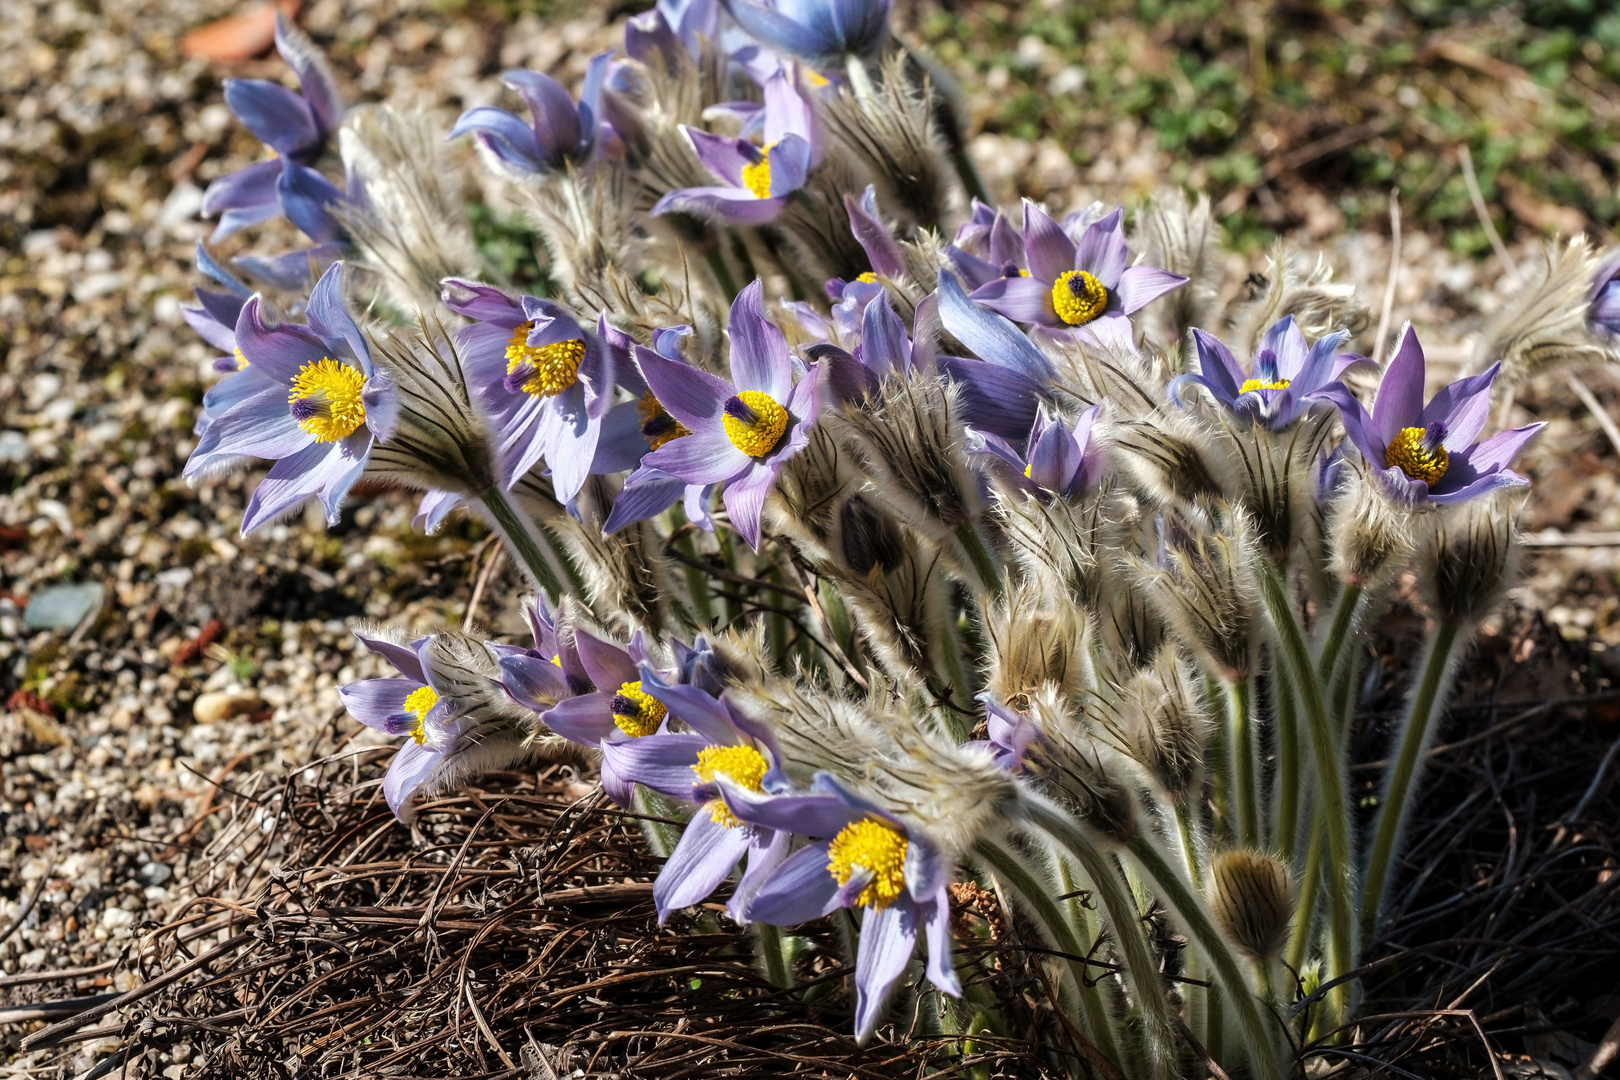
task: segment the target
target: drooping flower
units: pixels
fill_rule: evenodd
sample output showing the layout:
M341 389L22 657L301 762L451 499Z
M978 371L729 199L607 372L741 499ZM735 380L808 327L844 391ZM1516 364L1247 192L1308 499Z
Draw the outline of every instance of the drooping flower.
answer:
M767 736L723 701L695 685L669 685L646 663L640 665L641 687L691 730L687 732L664 731L638 739L609 740L602 745L604 762L621 778L699 806L654 885L654 898L661 923L672 910L702 902L719 887L746 855L748 868L727 907L735 921L744 922L748 901L786 853L789 837L785 832L750 825L738 819L721 796L718 784L720 777L741 790L756 793L785 788L786 782L774 769L776 755Z
M1038 412L1029 433L1026 453L1021 454L1006 440L992 433L980 433L984 451L1004 466L1001 472L1011 483L1026 490L1061 495L1073 495L1090 490L1098 484L1106 467L1106 456L1101 442L1095 437L1094 426L1102 407L1099 403L1083 410L1071 425L1043 409Z
M970 297L1017 322L1031 323L1049 330L1076 331L1091 341L1130 341L1129 316L1154 299L1186 283L1186 278L1158 268L1142 265L1131 266L1124 234L1123 210L1119 208L1087 227L1076 243L1063 228L1036 205L1026 199L1023 237L1027 274L1000 277L977 288Z
M672 440L647 455L642 466L674 476L688 485L725 484L723 496L733 528L757 550L764 501L784 461L800 451L808 441L808 430L819 414L823 367L814 364L795 385L792 359L781 331L764 317L762 284L757 280L741 291L732 306L729 324L732 384L691 366L643 350L637 354L645 380L658 401L691 434Z
M748 140L723 138L689 127L682 127L703 165L725 183L719 185L680 189L666 193L652 208L652 215L678 211L745 225L760 225L775 218L793 192L802 187L818 157L818 143L812 110L785 71L779 71L766 81L764 89L764 146L756 146Z
M726 9L739 25L765 45L780 52L825 64L838 64L847 56L865 57L875 54L887 40L891 0L722 0Z
M401 821L412 818L411 796L422 788L451 785L477 772L507 767L533 752L553 752L560 741L533 726L502 692L494 679L495 667L487 646L461 634L442 632L408 642L382 635L356 635L368 649L390 661L401 677L366 680L339 688L340 696L349 713L366 725L404 739L382 784L387 803Z
M493 429L502 482L508 489L543 459L550 470L558 501L572 501L589 475L601 435L603 420L613 402L613 367L610 354L596 334L586 331L561 304L525 295L515 300L492 286L448 278L442 302L454 312L476 321L458 332L456 341L466 358L469 381Z
M1202 385L1225 408L1250 422L1258 422L1274 432L1290 426L1313 407L1310 396L1342 375L1350 367L1367 359L1338 349L1350 336L1344 330L1320 338L1309 347L1291 314L1270 327L1262 337L1255 358L1246 370L1223 343L1200 328L1192 330L1201 372L1178 377L1169 388L1173 399L1182 400L1185 386Z
M919 830L844 788L827 773L819 773L809 794L753 793L721 777L716 781L728 806L738 819L758 827L810 837L811 842L782 861L745 907L748 919L786 927L824 916L839 908L865 908L856 959L856 1037L861 1042L870 1037L880 1019L889 994L909 963L921 930L927 941L927 977L941 992L960 997L961 989L952 964L948 886L951 869L935 844Z
M328 65L308 37L277 13L275 39L278 52L299 76L301 95L269 80L226 79L224 92L227 107L277 155L212 181L204 194L202 212L205 216L224 211L212 238L214 243L242 228L282 215L283 204L279 187L285 160L309 167L316 163L341 121L342 106Z
M481 147L506 167L522 175L546 175L589 160L602 133L600 94L612 54L602 52L591 59L577 106L565 89L548 75L522 69L506 71L500 78L503 84L523 98L531 112L531 122L493 106L478 106L461 114L447 138L473 134Z
M399 409L387 381L374 367L366 340L345 307L342 296L343 263L336 263L320 278L305 309L308 325L285 323L270 328L262 319L262 299L256 295L243 305L235 330L236 344L261 383L210 423L188 461L184 475L194 476L224 459L254 457L275 461L249 503L242 527L244 535L277 518L313 496L321 497L330 524L338 522L342 500L364 469L375 440L391 436Z
M1408 326L1379 386L1370 415L1343 383L1334 382L1315 393L1338 407L1348 437L1367 460L1386 493L1396 502L1414 506L1457 503L1499 488L1527 485L1529 480L1507 468L1514 457L1546 425L1539 423L1503 432L1475 442L1489 415L1491 388L1501 364L1443 387L1426 405L1424 399L1426 364L1415 330Z

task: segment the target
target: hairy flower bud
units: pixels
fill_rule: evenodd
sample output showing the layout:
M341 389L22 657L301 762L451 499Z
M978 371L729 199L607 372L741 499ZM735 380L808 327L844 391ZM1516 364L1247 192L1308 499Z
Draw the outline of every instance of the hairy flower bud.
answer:
M1082 690L1088 675L1087 625L1082 610L1063 600L1048 604L1044 589L1029 581L1014 584L986 616L985 630L989 646L987 689L1009 703L1022 695L1032 695L1050 686L1065 700L1073 700Z
M1215 261L1221 242L1208 197L1202 194L1191 204L1179 187L1157 194L1140 212L1138 246L1144 253L1144 262L1188 278L1188 284L1164 297L1153 309L1160 322L1165 325L1167 341L1182 342L1192 326L1212 326L1216 296Z
M1162 648L1151 665L1135 672L1122 687L1116 707L1129 752L1145 768L1173 801L1182 802L1197 790L1202 775L1208 722L1201 705L1194 672L1179 649L1172 645Z
M1345 583L1365 588L1375 588L1401 569L1413 552L1412 513L1393 505L1367 477L1353 477L1330 505L1326 527L1332 570Z
M1213 861L1211 877L1211 906L1217 925L1237 950L1259 963L1270 962L1280 956L1286 944L1294 907L1294 890L1288 870L1279 860L1269 855L1243 849L1223 851Z
M1500 311L1489 320L1475 345L1474 364L1477 371L1496 361L1502 364L1502 385L1511 389L1540 374L1555 369L1600 364L1610 359L1609 345L1592 334L1587 325L1590 283L1596 262L1592 247L1585 236L1576 236L1563 245L1547 243L1540 259L1527 264L1522 271L1523 281Z
M1249 528L1242 513L1227 507L1224 526L1217 530L1181 517L1166 518L1162 567L1134 560L1148 580L1150 598L1183 644L1199 655L1224 678L1236 682L1254 672L1262 624Z
M1418 550L1418 578L1424 601L1439 620L1460 625L1475 624L1487 616L1497 605L1516 576L1518 548L1515 535L1514 506L1506 496L1469 500L1436 514Z

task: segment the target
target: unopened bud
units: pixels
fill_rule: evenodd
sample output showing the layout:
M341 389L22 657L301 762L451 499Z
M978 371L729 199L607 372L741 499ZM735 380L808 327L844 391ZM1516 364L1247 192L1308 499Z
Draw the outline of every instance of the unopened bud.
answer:
M1436 516L1419 552L1419 582L1425 602L1438 620L1459 625L1478 623L1493 610L1515 577L1517 560L1513 507L1506 497L1474 499L1441 512Z
M1293 885L1287 868L1275 857L1244 849L1234 849L1217 854L1212 867L1212 909L1217 924L1231 943L1241 952L1258 962L1268 962L1280 956L1286 944L1294 907Z

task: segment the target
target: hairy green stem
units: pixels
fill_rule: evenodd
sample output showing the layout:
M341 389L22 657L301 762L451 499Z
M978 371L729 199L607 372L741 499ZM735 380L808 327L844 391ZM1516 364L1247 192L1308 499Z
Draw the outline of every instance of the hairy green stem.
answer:
M1325 834L1320 823L1320 812L1312 817L1310 837L1303 868L1300 873L1300 892L1289 943L1285 955L1287 964L1296 971L1300 969L1313 936L1323 871L1322 859L1326 846Z
M1234 786L1231 775L1230 724L1227 696L1214 676L1205 676L1205 702L1211 718L1209 755L1212 761L1220 763L1220 767L1211 769L1211 797L1214 809L1213 832L1230 840L1235 837L1233 794Z
M1263 560L1259 573L1264 599L1278 636L1283 662L1291 668L1301 700L1315 760L1316 782L1320 795L1316 809L1325 838L1327 906L1329 938L1327 979L1336 979L1355 968L1355 919L1352 886L1352 858L1346 772L1338 738L1329 721L1306 640L1292 605L1283 567ZM1342 982L1327 993L1328 1028L1339 1028L1348 1018L1351 986Z
M1334 609L1333 618L1319 653L1316 670L1319 679L1325 684L1330 684L1339 664L1341 655L1352 628L1364 591L1362 586L1347 583L1342 588Z
M785 943L781 930L777 927L756 921L753 925L757 935L756 944L764 973L771 984L781 988L791 988L794 983L784 947Z
M504 542L531 579L546 595L555 604L563 593L553 555L543 547L541 533L498 487L490 487L480 496Z
M1027 906L1038 927L1045 933L1051 946L1066 955L1066 963L1072 977L1080 1006L1080 1027L1102 1054L1123 1070L1128 1063L1122 1058L1115 1038L1113 1018L1108 1010L1096 978L1088 977L1086 960L1088 952L1048 889L1029 870L1017 854L997 842L981 839L974 849L986 864Z
M1237 1023L1249 1051L1251 1068L1255 1076L1281 1078L1289 1072L1282 1061L1258 1003L1235 956L1217 930L1203 903L1147 836L1139 833L1124 845L1151 879L1158 894L1176 913L1211 964L1233 1007Z
M1258 850L1263 842L1260 831L1258 747L1256 736L1252 677L1245 677L1228 684L1229 712L1231 725L1228 751L1231 757L1232 793L1240 844Z
M1361 906L1361 928L1364 935L1371 935L1383 903L1391 864L1397 850L1408 808L1410 795L1420 776L1432 732L1432 721L1449 688L1452 654L1462 628L1455 622L1439 622L1430 641L1418 688L1402 726L1395 764L1387 779L1374 839L1368 859Z
M955 528L954 535L964 550L980 580L980 584L988 595L993 598L1001 596L1002 582L998 562L974 520L968 519Z
M1272 683L1275 700L1275 720L1277 764L1277 776L1272 808L1271 846L1286 860L1292 864L1297 846L1301 779L1301 746L1297 693L1292 674L1279 664L1273 664Z
M1173 1028L1164 987L1142 927L1140 911L1128 893L1117 863L1097 846L1070 817L1046 804L1030 800L1025 803L1029 820L1058 843L1077 860L1098 893L1114 932L1142 1018L1144 1046L1150 1076L1167 1077L1174 1072L1175 1058Z
M739 290L730 268L726 262L724 254L717 245L709 248L705 255L706 261L728 301L734 300Z

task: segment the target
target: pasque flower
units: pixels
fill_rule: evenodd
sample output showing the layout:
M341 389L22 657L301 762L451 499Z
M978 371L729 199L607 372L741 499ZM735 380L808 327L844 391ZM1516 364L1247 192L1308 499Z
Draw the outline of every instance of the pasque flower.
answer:
M1607 335L1620 335L1620 252L1615 252L1604 259L1595 272L1589 292L1587 319L1588 326Z
M723 0L724 6L738 24L765 45L780 52L824 63L836 63L846 56L867 56L877 52L887 39L891 0Z
M787 852L788 833L743 823L731 811L716 786L720 777L744 791L756 793L784 788L787 782L773 769L776 756L767 736L725 703L694 685L669 685L646 663L640 664L640 687L689 728L688 732L663 731L643 738L612 740L602 743L604 766L623 779L699 806L654 885L654 898L661 922L675 909L699 903L713 893L746 855L749 867L727 907L736 921L744 921L748 901Z
M688 127L683 128L702 164L725 183L719 185L680 189L665 194L652 209L653 215L679 211L746 225L760 225L775 218L793 192L802 187L817 159L818 143L812 110L785 71L777 71L764 85L764 146L756 146L748 140L724 138Z
M1202 385L1225 409L1274 431L1289 427L1314 405L1309 396L1340 377L1346 369L1367 359L1356 354L1337 351L1349 336L1344 330L1322 337L1309 347L1291 314L1274 324L1263 335L1252 363L1246 370L1223 343L1200 328L1192 330L1201 372L1178 377L1171 385L1171 395L1180 401L1187 385Z
M979 359L938 356L935 364L960 386L964 416L973 428L1009 439L1022 439L1033 425L1054 375L1051 363L1019 328L1002 315L972 302L952 272L941 270L936 294L939 318L944 328L973 352Z
M1130 340L1128 316L1158 297L1186 283L1186 277L1145 265L1131 266L1124 234L1123 210L1118 208L1086 228L1078 242L1072 241L1060 225L1029 200L1025 200L1023 238L1027 275L999 277L977 288L970 297L1017 322L1032 323L1050 330L1076 330L1091 340Z
M283 211L279 188L285 160L304 166L314 166L341 121L342 107L329 67L309 39L277 13L275 39L278 52L299 76L301 95L268 80L226 79L224 92L227 107L278 156L215 179L204 193L203 215L224 212L212 238L215 242L247 226L279 216Z
M1042 410L1038 412L1029 434L1026 453L1021 454L1006 440L992 433L980 433L984 451L1005 467L1000 471L1016 486L1032 491L1068 495L1084 492L1097 485L1106 467L1106 457L1101 442L1094 436L1094 424L1103 406L1095 404L1081 412L1071 424Z
M731 307L729 327L732 384L699 369L644 350L637 354L646 383L658 402L689 434L666 443L646 456L642 465L678 478L688 485L725 484L723 496L733 528L753 547L758 547L764 501L784 461L803 449L820 410L821 365L812 365L796 385L793 381L793 365L783 333L764 317L762 284L757 280L741 291Z
M758 827L810 837L811 842L782 861L745 907L748 919L787 927L823 916L840 907L864 909L856 964L856 1038L864 1042L876 1028L888 995L910 962L920 930L927 938L927 976L937 989L956 997L962 992L951 961L948 885L951 869L936 847L921 831L844 788L827 773L819 773L809 794L754 793L722 776L715 779L727 805L739 820Z
M1499 488L1527 485L1529 480L1507 468L1518 452L1546 425L1538 423L1503 432L1476 442L1490 411L1490 389L1500 369L1500 363L1482 373L1450 383L1424 404L1425 360L1416 332L1408 326L1380 383L1370 415L1343 383L1332 383L1315 394L1337 405L1348 437L1370 464L1386 493L1396 502L1412 505L1457 503Z
M586 331L561 304L525 295L515 300L494 287L450 278L444 284L443 302L451 310L476 321L458 332L457 343L466 357L469 382L492 426L503 484L509 488L543 459L550 470L557 498L565 503L573 499L590 473L600 439L603 419L612 405L614 375L611 355L597 334Z
M525 100L532 118L530 122L493 106L480 106L466 111L458 118L448 137L453 139L470 133L497 161L523 175L545 175L589 159L598 142L601 122L600 95L611 54L603 53L591 58L578 106L563 87L552 78L542 73L519 69L502 73L501 82Z
M443 767L460 732L457 724L423 660L423 651L432 639L424 636L406 645L357 633L356 637L372 652L391 662L401 677L365 680L341 687L338 694L349 714L367 726L406 739L391 762L383 784L384 798L397 817L413 793Z
M262 299L256 295L243 305L235 330L236 344L253 373L252 391L219 415L205 430L185 469L187 477L205 471L220 460L254 456L276 462L252 496L241 528L245 535L291 510L312 496L320 496L330 523L337 523L343 498L363 471L375 440L391 435L399 409L385 378L374 368L367 342L345 307L342 295L343 263L336 263L317 282L306 309L307 326L287 322L271 328L262 319Z

